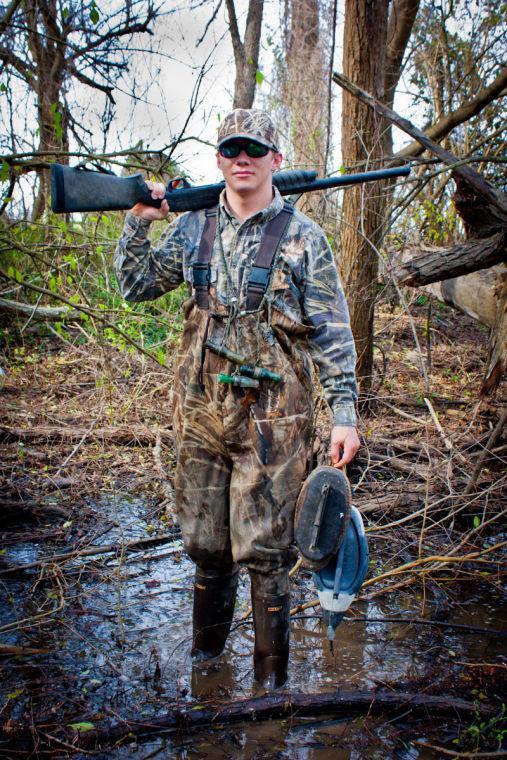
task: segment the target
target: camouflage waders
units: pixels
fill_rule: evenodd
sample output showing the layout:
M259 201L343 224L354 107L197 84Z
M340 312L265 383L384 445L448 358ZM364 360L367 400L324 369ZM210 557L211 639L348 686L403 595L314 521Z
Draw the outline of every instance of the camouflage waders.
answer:
M227 311L210 288L209 312L198 308L193 298L186 302L184 332L175 375L175 404L174 425L177 461L176 481L176 510L187 552L200 569L211 574L232 572L236 563L241 563L264 579L265 593L282 595L288 591L288 571L297 554L292 544L295 503L306 471L312 434L313 415L310 359L301 348L309 329L273 308L270 327L264 310L237 317L228 330ZM209 350L203 351L203 344L208 338L244 355L251 362L281 374L281 383L261 379L259 389L241 388L217 382L219 373L233 374L236 366Z

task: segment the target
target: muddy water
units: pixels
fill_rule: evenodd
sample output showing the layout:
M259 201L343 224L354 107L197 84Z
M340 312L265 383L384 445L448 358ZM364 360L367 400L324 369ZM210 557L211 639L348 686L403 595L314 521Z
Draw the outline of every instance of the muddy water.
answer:
M86 720L99 726L102 719L116 716L148 718L161 713L176 699L189 706L207 698L233 700L253 696L252 667L253 632L250 624L240 622L250 606L248 576L242 574L234 627L223 659L207 667L193 670L190 656L193 565L182 551L179 539L154 549L117 558L103 555L67 564L63 574L43 573L0 579L1 626L52 611L65 599L65 607L34 626L1 634L1 643L46 648L49 652L0 662L0 686L4 717L22 721L43 719L62 724ZM378 619L419 617L500 630L506 624L500 609L491 603L486 587L474 590L458 588L450 602L432 594L424 600L411 592L356 605L349 613L367 620L346 620L339 626L333 649L327 641L315 608L292 623L290 678L286 689L313 692L356 689L369 690L386 683L397 684L421 677L431 684L463 662L500 662L505 639L452 629L387 622ZM396 723L383 720L293 720L234 726L184 737L170 734L105 752L96 757L129 758L165 757L346 759L371 758L426 759L440 757L436 752L418 747L412 740L429 738L417 726L402 719ZM78 540L103 545L122 539L127 542L165 530L142 502L109 495L89 508L96 513L80 538L69 528L69 543L57 547L31 541L11 541L5 532L3 558L10 564L32 563L48 553L71 550ZM309 601L313 596L310 578L299 574L294 585L293 602ZM444 725L437 736L439 745L448 738Z

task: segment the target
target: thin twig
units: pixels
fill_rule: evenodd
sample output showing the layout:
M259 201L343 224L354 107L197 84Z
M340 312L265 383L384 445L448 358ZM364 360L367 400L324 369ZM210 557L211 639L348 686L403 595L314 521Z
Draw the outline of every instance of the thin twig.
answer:
M131 551L137 551L171 542L179 538L179 531L173 531L170 535L136 540L126 544L116 543L103 546L94 546L84 549L66 553L58 554L30 563L14 566L0 570L0 575L4 575L12 573L20 572L39 567L56 563L61 563L78 558L102 554L115 553L123 553Z
M484 448L479 457L469 482L464 492L464 495L468 495L473 489L482 470L486 457L490 454L502 432L507 420L507 407L505 407L497 424L491 434Z

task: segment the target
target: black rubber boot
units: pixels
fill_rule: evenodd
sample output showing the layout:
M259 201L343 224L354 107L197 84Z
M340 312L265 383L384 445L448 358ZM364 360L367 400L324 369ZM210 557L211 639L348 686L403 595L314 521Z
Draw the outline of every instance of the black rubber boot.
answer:
M258 594L252 577L252 603L255 637L254 660L254 671L255 679L264 689L271 690L279 688L286 682L289 656L289 628L290 598L289 594L279 595Z
M195 578L193 612L193 642L191 654L198 661L211 659L220 655L224 648L231 626L235 605L238 576L238 570L226 575L214 576L208 576L197 570Z

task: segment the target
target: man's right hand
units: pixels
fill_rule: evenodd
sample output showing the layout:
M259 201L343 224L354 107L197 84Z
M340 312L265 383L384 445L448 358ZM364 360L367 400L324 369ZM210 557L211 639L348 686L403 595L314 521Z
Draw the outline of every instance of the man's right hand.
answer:
M146 184L151 193L151 197L154 199L163 199L160 208L158 208L141 203L137 203L130 211L132 214L148 221L164 220L169 212L169 206L167 200L165 200L166 188L163 183L154 183L148 180Z

